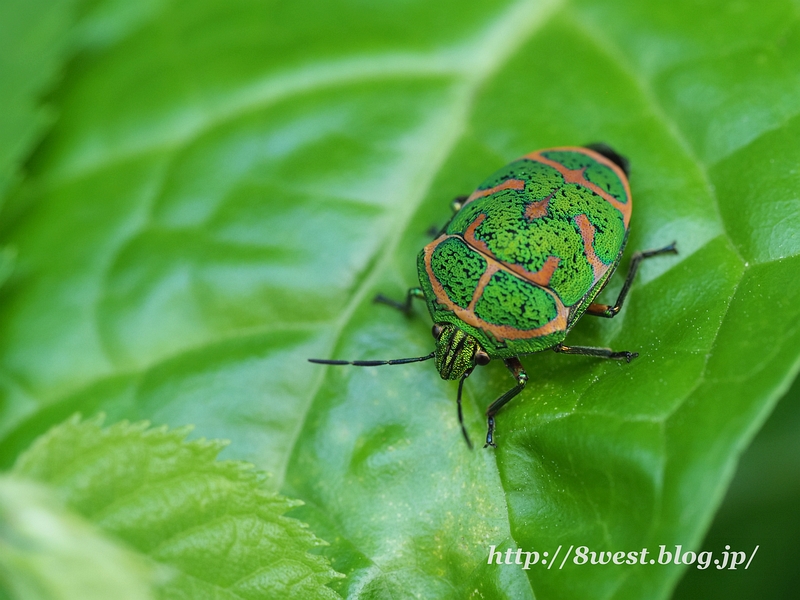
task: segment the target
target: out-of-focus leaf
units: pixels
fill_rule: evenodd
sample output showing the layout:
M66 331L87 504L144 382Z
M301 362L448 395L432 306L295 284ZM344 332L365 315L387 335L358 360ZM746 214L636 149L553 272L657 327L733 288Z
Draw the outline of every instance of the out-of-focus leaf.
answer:
M795 225L800 184L800 30L796 2L589 1L444 2L211 2L172 2L125 39L76 62L58 97L62 119L34 160L28 184L13 198L0 234L19 247L19 265L0 304L1 458L8 464L37 435L76 410L174 424L194 422L202 435L234 439L233 453L274 474L269 485L307 503L297 514L333 545L326 550L336 569L349 575L339 591L353 597L425 596L429 597L664 598L680 575L680 567L618 566L553 568L486 565L490 546L550 552L582 544L601 551L699 545L743 449L797 372L800 355L800 242ZM459 436L452 383L442 382L429 363L380 369L325 368L305 363L306 357L387 358L424 355L433 347L426 315L411 319L369 302L378 291L399 297L416 282L415 259L429 227L447 218L449 199L469 191L500 165L534 148L605 140L631 159L634 208L629 246L638 250L677 241L681 255L645 263L622 313L614 321L583 320L568 340L641 353L631 365L546 353L522 359L532 379L524 393L498 415L498 451L467 452ZM464 411L473 438L483 434L485 406L512 384L502 365L493 364L469 377Z
M51 484L68 507L175 574L158 589L160 598L220 599L308 598L332 600L340 597L324 585L337 576L323 557L307 553L322 543L300 522L282 514L299 503L261 489L262 477L244 462L215 460L225 442L200 440L184 442L188 429L149 429L146 422L131 424L124 422L102 429L100 419L81 422L76 416L42 436L15 464L13 474Z
M39 485L4 475L0 477L0 597L11 600L107 600L111 598L122 600L150 600L153 574L142 558L102 536L84 520L65 510L52 491Z
M0 4L0 108L0 200L16 176L21 163L52 119L52 115L42 104L42 97L55 78L66 56L77 0L54 2L47 0L6 0Z

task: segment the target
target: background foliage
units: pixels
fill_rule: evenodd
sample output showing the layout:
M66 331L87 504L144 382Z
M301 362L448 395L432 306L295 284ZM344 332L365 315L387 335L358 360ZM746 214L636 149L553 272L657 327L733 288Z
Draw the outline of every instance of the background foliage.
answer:
M750 2L527 0L468 3L314 1L106 0L44 7L49 20L39 21L34 3L7 2L0 24L9 57L0 64L0 183L5 191L0 228L8 278L0 293L0 460L9 469L38 437L76 412L180 427L192 423L199 436L231 439L224 457L247 460L271 476L262 486L306 503L291 513L331 545L321 550L345 579L331 579L330 587L349 597L667 598L682 572L679 567L565 567L563 571L485 565L489 545L553 552L560 544L624 551L678 544L697 549L734 472L737 459L800 369L800 196L800 6L796 1ZM583 320L569 341L640 352L631 365L544 353L523 359L532 384L498 416L498 451L466 451L456 426L453 385L442 381L429 364L372 370L324 368L305 363L306 357L385 358L426 354L432 343L424 308L411 320L370 302L378 290L399 297L415 282L414 260L430 226L447 218L449 199L472 190L486 174L532 148L605 141L630 158L635 209L629 246L637 250L677 240L681 254L645 264L625 308L614 321ZM494 363L469 378L465 414L473 438L483 434L483 410L512 380Z

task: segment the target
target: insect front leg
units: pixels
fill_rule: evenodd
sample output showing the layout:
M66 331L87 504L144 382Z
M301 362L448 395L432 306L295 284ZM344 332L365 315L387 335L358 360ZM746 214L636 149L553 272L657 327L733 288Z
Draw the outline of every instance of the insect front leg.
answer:
M632 359L638 357L638 353L627 351L613 351L608 348L589 347L577 346L567 346L563 344L559 344L551 348L558 353L584 355L594 356L604 358L618 360L626 360L629 364Z
M669 253L677 255L676 242L660 249L647 251L638 251L633 255L627 276L616 302L613 306L604 304L594 303L590 304L586 312L586 314L608 318L612 318L618 314L629 291L637 271L640 263L645 259Z
M415 298L423 299L425 298L423 290L415 287L408 290L405 301L401 302L392 299L379 294L374 298L374 302L385 304L403 312L404 314L409 315L411 311L412 301Z
M495 421L494 417L503 406L522 391L527 383L528 377L518 357L514 357L507 359L503 359L505 364L517 381L517 385L513 388L505 393L492 403L487 410L487 416L488 428L484 447L491 446L495 447L494 438Z

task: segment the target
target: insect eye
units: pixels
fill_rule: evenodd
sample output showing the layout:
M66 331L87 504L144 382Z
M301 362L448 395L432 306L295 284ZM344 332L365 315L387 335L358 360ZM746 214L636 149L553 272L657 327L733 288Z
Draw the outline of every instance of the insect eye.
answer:
M474 360L476 365L485 366L490 362L490 358L486 352L482 350L478 350L474 356Z
M438 340L440 337L442 333L443 329L440 325L435 324L432 328L432 334L434 338Z

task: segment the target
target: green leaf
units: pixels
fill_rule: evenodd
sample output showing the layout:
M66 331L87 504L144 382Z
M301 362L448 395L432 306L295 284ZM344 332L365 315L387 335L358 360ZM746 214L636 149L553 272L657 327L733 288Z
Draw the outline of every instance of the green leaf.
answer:
M105 600L112 598L123 600L149 600L153 597L150 592L153 574L141 557L101 536L96 530L82 519L66 511L51 491L42 486L4 475L0 477L0 597L17 600Z
M324 558L307 552L322 543L301 522L281 515L298 502L262 490L262 477L244 462L214 460L226 442L201 440L184 442L189 429L148 428L148 423L121 423L102 429L100 419L81 422L76 416L39 438L15 463L13 474L51 484L67 506L153 561L177 572L159 589L159 598L215 598L248 599L284 597L338 599L337 595L324 585L336 576Z
M748 568L739 565L735 570L711 568L703 569L689 568L676 590L672 600L749 598L758 597L766 590L774 597L792 597L797 587L797 533L800 529L800 515L797 510L800 499L800 443L797 432L800 427L800 377L783 398L741 459L740 466L702 546L719 553L727 546L733 551L745 551L748 557L758 548Z
M122 40L77 60L59 93L60 122L33 160L29 178L0 219L1 239L19 247L18 267L0 301L1 458L9 465L34 437L76 411L176 425L194 422L200 435L233 439L226 455L246 459L272 474L268 486L307 503L295 513L332 544L325 552L347 576L338 591L351 597L665 598L682 572L678 566L521 567L486 565L490 546L541 552L582 545L601 551L658 550L659 544L698 548L742 452L800 368L800 239L797 226L800 148L800 32L797 2L526 1L481 3L408 1L369 5L350 1L273 3L200 1L170 3ZM390 358L428 354L433 344L422 306L413 320L370 302L378 291L399 298L416 282L415 256L427 239L424 231L448 218L450 198L469 192L491 171L533 148L606 141L631 159L634 206L629 249L657 248L677 239L680 255L646 262L620 315L612 321L583 319L568 341L640 352L631 365L546 353L522 358L531 379L526 391L498 414L498 450L468 452L458 434L454 384L441 381L429 363L379 369L327 368L305 363L305 358ZM484 435L484 408L513 383L501 365L494 363L472 375L465 388L465 417L473 439ZM606 295L611 300L622 284L616 275Z
M76 1L70 0L55 3L49 0L12 1L0 2L0 75L0 106L4 107L0 113L0 200L4 196L10 183L16 178L22 162L46 128L53 121L53 116L42 104L41 98L53 82L65 59L70 39L70 27L73 23Z

